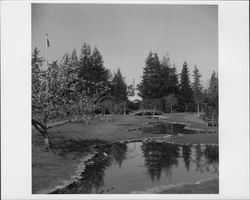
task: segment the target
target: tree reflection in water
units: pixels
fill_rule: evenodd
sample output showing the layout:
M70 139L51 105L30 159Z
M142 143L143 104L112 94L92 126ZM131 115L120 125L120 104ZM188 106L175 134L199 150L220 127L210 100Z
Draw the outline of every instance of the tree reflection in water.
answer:
M186 124L164 123L160 122L160 123L155 124L151 126L146 126L142 128L142 131L146 133L159 134L176 135L180 133L183 134L196 134L200 132L198 131L185 129Z
M179 149L178 145L162 143L150 142L146 143L142 143L142 149L145 159L145 164L147 168L148 174L149 174L152 181L153 183L155 180L159 180L161 175L162 169L165 171L166 176L171 176L172 170L172 168L178 164L178 160L177 159L179 155Z
M168 143L156 142L143 142L139 143L140 149L134 149L132 155L134 152L138 156L143 156L144 159L138 159L138 165L144 165L148 175L148 179L151 184L160 180L163 171L166 175L162 181L163 182L172 177L173 169L183 170L181 163L184 163L187 173L194 173L194 176L208 172L218 175L218 164L219 160L218 151L218 146L207 145L203 146L199 145L195 146L191 145L180 145ZM80 179L62 189L59 189L53 192L54 194L63 193L71 194L98 193L104 193L109 192L112 188L105 189L105 185L104 180L105 171L108 167L118 165L117 167L122 168L122 164L126 157L128 145L124 144L118 143L109 144L103 145L97 149L98 153L91 159L85 162L86 168L82 174ZM123 188L125 183L129 184L128 179L122 180L120 176L110 178L118 179L115 181L119 186L118 187ZM137 169L135 175L144 173L144 168ZM131 170L136 169L136 166L132 157L132 164L135 168L128 168ZM126 166L131 161L129 155L130 150L128 152L128 158ZM181 174L174 177L178 177L182 180ZM125 169L125 174L127 175L127 169ZM180 169L178 169L178 164L180 165ZM199 172L197 174L193 171ZM113 175L111 171L111 176ZM121 185L118 184L121 182Z
M198 171L201 173L207 172L218 173L218 169L219 157L218 146L206 145L205 147L201 147L201 145L197 145L195 149L195 158L194 162L196 163L196 171Z
M204 156L206 160L207 166L207 171L214 172L214 173L218 173L218 167L219 157L218 146L215 146L207 145L204 151Z
M191 147L193 146L189 145L183 145L182 148L182 154L185 165L187 171L189 171L190 164L191 158L191 151L192 153Z
M167 177L171 176L173 168L178 166L178 159L182 157L185 164L185 169L186 167L187 173L189 171L191 162L196 164L196 171L203 173L205 172L218 173L218 146L214 146L208 145L202 148L199 144L195 147L191 145L181 145L166 143L154 142L142 143L142 149L145 159L145 165L147 168L147 172L153 182L158 181L161 176L162 170L164 170Z
M81 175L81 176L80 180L76 181L73 183L65 187L66 188L59 189L53 192L55 194L65 193L70 194L94 193L99 193L99 188L104 185L104 181L103 180L105 173L105 169L114 163L119 165L120 168L123 161L126 157L127 146L126 144L118 143L114 143L112 144L106 145L100 148L99 149L99 153L98 153L91 159L85 162L86 166L86 167L84 171Z

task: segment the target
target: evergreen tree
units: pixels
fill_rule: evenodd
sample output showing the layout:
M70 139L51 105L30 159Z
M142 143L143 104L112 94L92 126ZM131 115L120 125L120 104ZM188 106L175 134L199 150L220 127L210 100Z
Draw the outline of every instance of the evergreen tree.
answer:
M199 117L200 109L200 104L202 100L202 90L203 90L200 79L201 78L201 74L200 74L198 69L197 68L195 64L195 68L193 72L193 91L194 99L197 105L197 113Z
M181 73L180 88L179 99L179 103L181 107L181 110L186 112L189 111L193 111L194 107L194 101L193 92L190 84L189 73L188 65L186 61L185 61L183 65L183 68Z
M127 87L123 77L120 71L120 69L119 68L115 74L114 72L114 77L112 81L112 93L113 99L117 102L123 102L127 100Z
M218 97L218 79L217 75L215 71L213 71L211 77L209 84L208 93L209 96L216 100Z
M87 96L91 97L95 96L102 91L103 91L103 87L108 87L109 83L109 72L104 66L103 62L102 57L99 51L96 47L94 49L92 53L91 50L90 46L85 43L84 43L81 49L80 59L79 64L78 72L78 76L80 83L79 87L78 87L80 91L85 91L87 92Z
M108 81L109 77L109 73L107 69L104 66L104 65L103 61L102 56L97 48L95 47L93 50L91 58L92 58L92 69L90 75L94 76L92 77L94 81L99 82L104 81L104 82Z
M175 64L173 64L173 67L169 69L169 87L168 92L169 94L173 94L178 95L179 91L178 82L179 84L178 79L177 72Z
M71 64L73 68L77 68L78 66L78 58L77 54L76 49L74 49L71 54Z
M174 64L172 68L171 66L170 59L168 55L166 56L164 56L161 62L160 76L159 80L160 84L159 89L158 89L160 93L159 92L160 99L158 99L159 104L157 108L165 112L167 111L169 106L166 103L167 96L176 95L178 94L178 78L176 72L176 68Z
M157 80L160 82L159 87L158 89L160 94L158 95L161 97L166 96L168 95L170 91L169 92L170 86L170 66L171 68L170 60L168 56L164 56L161 62L161 66L159 75L160 75L159 79Z
M209 109L208 107L209 113L207 114L215 120L218 121L218 114L219 110L218 99L218 77L215 71L213 71L212 74L209 85L208 92L207 91L208 97L208 103Z
M149 54L146 60L145 64L146 64L143 70L142 82L138 85L139 95L144 99L153 99L161 97L161 91L159 91L160 83L159 79L160 77L160 64L159 59L157 53L155 53L149 52Z

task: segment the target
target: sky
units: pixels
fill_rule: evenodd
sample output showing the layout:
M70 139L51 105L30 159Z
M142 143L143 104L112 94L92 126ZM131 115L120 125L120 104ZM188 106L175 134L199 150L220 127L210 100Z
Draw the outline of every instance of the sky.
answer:
M105 67L109 69L113 72L119 68L124 76L127 84L131 84L134 78L136 84L140 83L147 56L150 51L158 53L160 59L165 55L169 55L171 63L176 65L178 74L180 74L184 60L188 63L191 82L194 65L196 65L202 75L201 79L204 85L207 85L213 70L218 71L218 9L216 5L163 5L130 4L32 4L32 49L38 47L41 56L46 57L46 33L48 33L50 44L48 51L48 61L56 60L60 61L63 55L67 52L72 52L73 48L77 50L78 55L84 42L88 43L93 49L96 46L100 51L103 57Z

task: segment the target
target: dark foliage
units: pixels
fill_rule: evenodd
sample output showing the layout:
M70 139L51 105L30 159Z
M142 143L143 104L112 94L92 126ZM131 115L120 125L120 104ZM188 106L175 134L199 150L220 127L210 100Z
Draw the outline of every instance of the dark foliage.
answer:
M190 111L194 111L194 105L195 105L193 93L192 88L190 82L189 74L189 70L188 67L187 62L184 62L182 70L181 75L179 94L179 106L182 112L183 111L185 112Z

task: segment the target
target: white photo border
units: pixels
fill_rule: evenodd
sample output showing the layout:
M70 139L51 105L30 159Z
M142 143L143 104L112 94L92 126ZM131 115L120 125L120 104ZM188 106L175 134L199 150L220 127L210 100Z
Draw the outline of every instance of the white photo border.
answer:
M54 1L54 3L115 3L130 4L134 3L139 4L179 4L218 5L219 27L219 63L218 67L219 75L219 161L219 194L205 195L177 195L156 194L118 195L43 195L32 194L32 181L31 176L32 172L31 151L31 70L30 66L31 60L31 3L53 3L53 1L2 1L1 4L1 191L3 199L248 199L249 197L249 18L249 6L248 1L137 1Z

